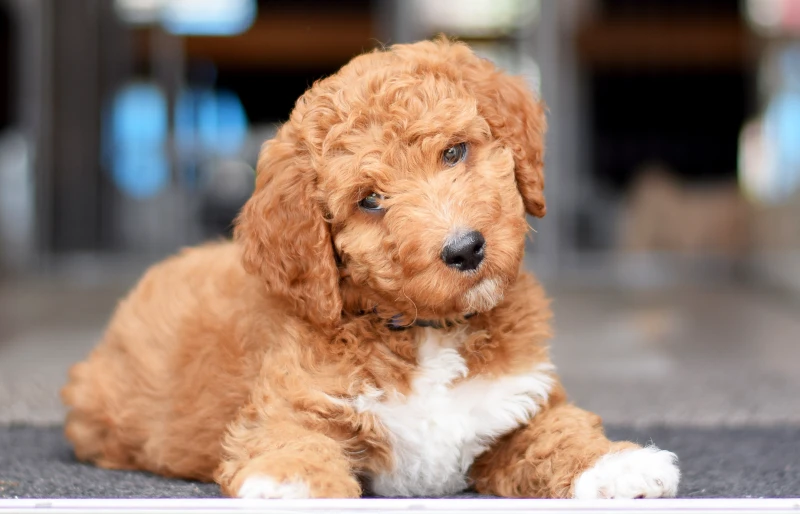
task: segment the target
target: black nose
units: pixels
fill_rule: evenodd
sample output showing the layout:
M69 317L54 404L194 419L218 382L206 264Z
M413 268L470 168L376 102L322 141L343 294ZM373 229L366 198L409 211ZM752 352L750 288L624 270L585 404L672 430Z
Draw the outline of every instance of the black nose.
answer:
M462 271L469 271L477 269L484 257L485 240L481 233L477 231L472 231L459 237L445 246L442 251L441 257L447 266Z

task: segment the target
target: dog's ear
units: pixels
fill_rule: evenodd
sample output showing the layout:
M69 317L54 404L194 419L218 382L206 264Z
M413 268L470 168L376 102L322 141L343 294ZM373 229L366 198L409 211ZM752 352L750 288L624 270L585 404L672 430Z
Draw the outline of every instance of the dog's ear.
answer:
M451 45L451 51L455 53L465 82L472 90L477 100L479 112L489 124L493 135L512 151L515 159L515 173L518 186L528 213L542 218L546 212L544 192L544 135L546 131L545 109L541 101L535 98L531 90L522 78L509 75L501 71L490 61L478 57L465 45L456 43Z
M236 221L235 238L242 249L243 264L248 273L260 275L271 292L286 299L293 310L314 325L332 327L340 318L342 303L338 285L339 275L334 256L329 227L316 194L316 175L306 152L290 133L290 127L284 125L273 140L268 141L263 148L258 161L255 191L245 205Z

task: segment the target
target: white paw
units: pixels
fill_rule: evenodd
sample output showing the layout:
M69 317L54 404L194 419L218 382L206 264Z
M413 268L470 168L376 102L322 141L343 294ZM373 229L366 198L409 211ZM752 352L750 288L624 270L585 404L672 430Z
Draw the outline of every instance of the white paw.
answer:
M680 478L676 454L650 447L608 454L599 459L594 466L579 476L575 483L574 498L579 499L614 498L651 498L672 497L676 495Z
M309 490L306 484L301 481L282 482L280 483L267 476L260 476L256 475L248 478L244 481L237 494L238 498L255 499L306 499L310 497Z

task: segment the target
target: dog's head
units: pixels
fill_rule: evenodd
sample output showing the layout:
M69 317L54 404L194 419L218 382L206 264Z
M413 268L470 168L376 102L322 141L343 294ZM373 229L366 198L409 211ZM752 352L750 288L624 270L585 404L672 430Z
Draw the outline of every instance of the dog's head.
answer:
M524 212L540 217L545 214L543 164L545 120L542 105L533 97L522 80L499 72L491 62L476 57L466 45L441 40L402 45L357 57L336 74L318 82L299 99L290 118L263 148L258 165L256 190L237 220L236 237L242 246L244 265L249 272L259 274L274 293L285 297L295 311L316 325L335 326L343 309L374 309L386 314L402 314L404 318L453 318L494 308L518 273L528 226Z

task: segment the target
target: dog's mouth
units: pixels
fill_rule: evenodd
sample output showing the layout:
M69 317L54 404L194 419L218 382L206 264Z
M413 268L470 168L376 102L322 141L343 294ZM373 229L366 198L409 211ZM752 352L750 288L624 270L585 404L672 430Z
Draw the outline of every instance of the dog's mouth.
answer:
M495 278L483 278L468 290L463 296L462 301L467 312L485 312L491 310L502 301L504 292L501 282Z

